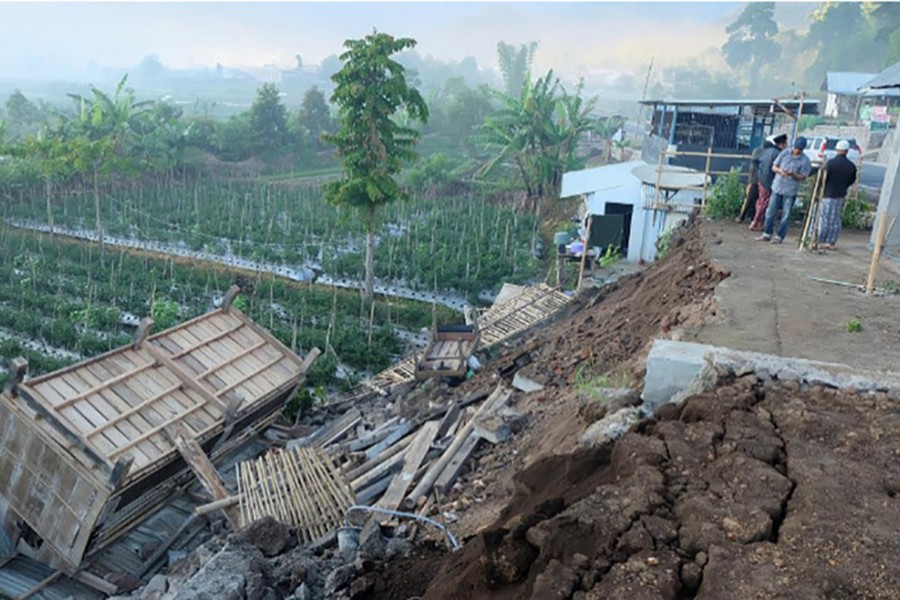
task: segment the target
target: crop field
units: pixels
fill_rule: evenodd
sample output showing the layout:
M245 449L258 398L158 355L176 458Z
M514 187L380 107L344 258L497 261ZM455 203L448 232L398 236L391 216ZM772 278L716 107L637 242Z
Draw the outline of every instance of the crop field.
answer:
M191 183L137 187L101 197L101 219L106 236L153 241L223 256L227 255L295 267L306 267L333 277L362 278L364 266L364 227L354 210L340 210L326 203L318 185L295 181L198 181ZM379 230L375 261L377 278L414 289L450 292L473 299L483 291L497 290L503 281L521 283L535 278L541 271L541 262L532 255L536 230L534 217L518 214L510 208L475 197L462 195L432 200L418 199L394 203L379 210ZM95 205L90 194L54 195L49 205L40 193L6 198L3 217L47 224L52 215L54 227L96 230Z
M324 351L309 377L311 385L329 384L339 363L359 372L384 368L403 349L395 330L418 330L432 323L432 306L422 303L377 297L372 312L365 309L358 292L291 282L269 275L251 277L223 269L201 267L188 261L155 259L108 247L103 253L98 246L0 226L0 355L8 359L23 354L29 361L31 373L47 372L129 342L138 318L152 313L159 330L211 310L231 284L238 283L243 289L235 304L291 348L304 351L314 346ZM454 318L445 308L437 312L438 321Z

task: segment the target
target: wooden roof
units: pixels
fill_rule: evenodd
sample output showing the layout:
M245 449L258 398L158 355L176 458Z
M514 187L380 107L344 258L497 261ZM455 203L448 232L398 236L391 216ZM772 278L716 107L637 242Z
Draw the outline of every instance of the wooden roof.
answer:
M139 344L127 346L49 374L19 383L15 389L42 418L33 423L58 441L61 435L71 452L83 462L97 464L111 471L116 463L133 459L130 469L132 475L174 454L177 450L164 431L169 425L182 424L198 439L221 425L226 416L249 408L296 384L308 366L295 354L233 307L216 310L148 338Z

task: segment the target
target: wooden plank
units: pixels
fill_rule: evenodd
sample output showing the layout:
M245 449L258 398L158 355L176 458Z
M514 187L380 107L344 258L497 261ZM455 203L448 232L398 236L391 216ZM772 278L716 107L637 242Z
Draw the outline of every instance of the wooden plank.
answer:
M440 421L428 421L420 428L414 440L405 455L405 462L400 472L395 475L384 495L376 505L391 510L397 510L403 500L407 490L431 445L440 426Z
M89 438L100 433L106 429L114 426L119 422L128 418L136 414L145 408L149 407L165 396L170 394L181 388L183 384L178 383L149 398L134 406L102 425L87 433L85 437Z
M116 376L111 379L104 381L89 389L64 400L60 403L53 406L55 409L59 410L103 389L132 377L143 371L156 365L155 361L145 363L134 369L127 371Z
M254 370L251 374L247 375L246 379L242 381L237 381L221 389L216 391L215 395L218 397L241 385L245 384L258 375L286 358L283 354L282 356L275 357Z
M210 367L205 371L201 373L196 377L199 379L203 379L223 368L266 345L268 343L264 340L261 340L255 344L250 346L235 354L223 362Z
M143 441L156 434L164 430L167 426L176 424L184 419L189 414L198 410L204 406L198 403L195 407L173 417L143 433L142 435L123 446L118 448L108 456L111 459L119 455Z
M242 323L237 323L226 328L211 336L200 341L197 345L183 349L172 356L173 359L177 359L186 354L189 354L203 347L213 343L225 337L244 326Z
M404 437L413 430L413 421L407 421L402 423L394 430L382 440L369 448L365 453L366 459L372 459Z
M434 482L469 436L473 429L475 421L485 415L489 414L498 406L506 402L512 394L512 389L506 388L503 384L499 384L489 398L483 403L470 421L456 435L452 443L440 458L431 466L415 488L407 497L404 502L405 509L414 509L420 498L430 492Z
M147 343L144 347L156 358L168 368L191 389L197 393L206 401L218 407L220 411L224 411L227 405L206 387L200 383L189 374L179 365L169 358L166 353L151 343Z
M303 367L303 361L295 354L270 333L263 328L259 326L238 310L233 309L228 313L243 321L254 332L265 339L271 344L299 366Z
M224 499L231 495L225 486L214 466L192 435L183 425L174 424L163 430L167 438L176 448L200 481L206 491L210 493L214 500ZM240 514L236 507L232 506L222 509L235 532L241 528Z
M449 462L435 481L434 487L441 491L441 493L446 494L457 478L462 468L476 448L481 438L474 433L471 433Z

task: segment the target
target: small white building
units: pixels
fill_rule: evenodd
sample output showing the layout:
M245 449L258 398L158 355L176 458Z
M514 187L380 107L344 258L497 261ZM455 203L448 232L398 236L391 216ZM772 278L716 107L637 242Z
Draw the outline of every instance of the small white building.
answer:
M632 262L653 261L657 255L656 242L661 234L685 220L690 212L700 203L702 191L682 188L702 188L705 174L690 169L667 165L660 176L658 167L639 160L636 160L565 173L562 180L561 198L581 196L582 202L578 213L584 228L590 216L623 215L622 232L623 259Z

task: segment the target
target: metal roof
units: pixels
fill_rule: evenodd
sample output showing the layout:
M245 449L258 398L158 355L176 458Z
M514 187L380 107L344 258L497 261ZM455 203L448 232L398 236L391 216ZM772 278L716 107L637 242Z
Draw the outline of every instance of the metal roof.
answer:
M763 112L780 113L785 112L776 104L774 99L692 99L682 100L660 99L638 101L643 105L658 105L687 107L710 108L737 107L751 107L755 113ZM803 100L803 114L818 114L819 100L807 98ZM780 104L793 111L798 109L801 101L797 99L777 99Z
M860 94L860 89L868 82L878 74L874 73L843 72L827 72L821 90L836 94L856 96Z
M862 87L867 89L890 88L900 87L900 62L898 62L889 67L867 82Z

